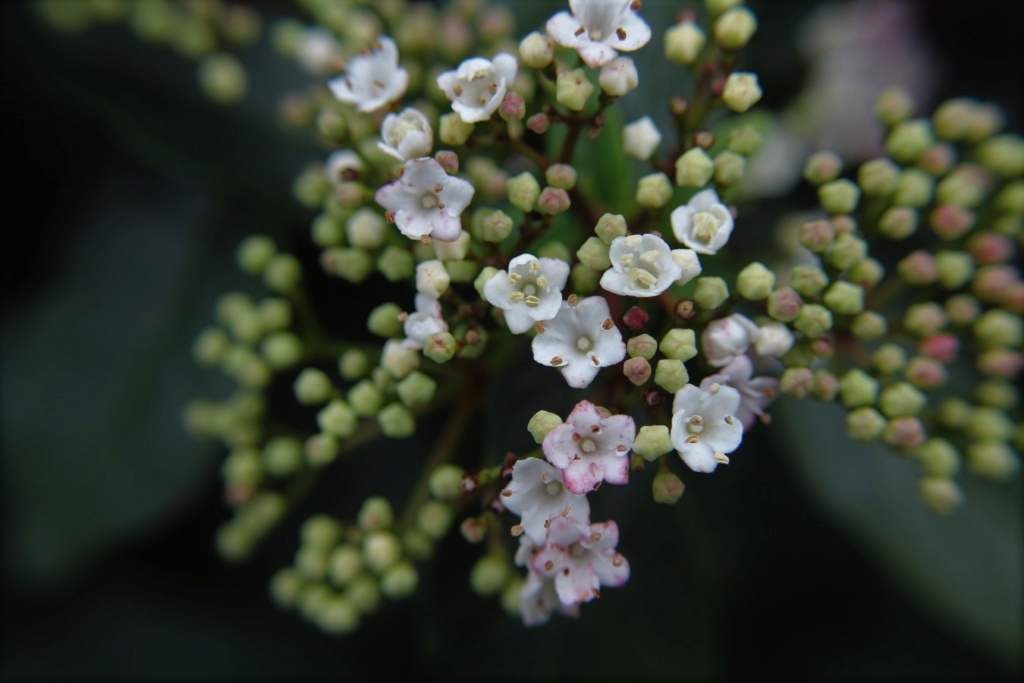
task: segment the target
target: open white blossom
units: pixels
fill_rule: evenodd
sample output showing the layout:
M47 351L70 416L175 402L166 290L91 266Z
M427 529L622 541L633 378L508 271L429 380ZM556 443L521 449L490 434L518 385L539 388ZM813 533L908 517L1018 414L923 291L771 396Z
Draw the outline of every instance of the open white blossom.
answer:
M547 34L558 44L576 50L584 63L593 68L601 67L616 57L619 51L635 51L648 43L651 37L651 28L636 12L640 4L637 0L569 0L570 11L561 11L549 19L546 25Z
M461 234L461 213L468 205L474 194L474 187L466 180L448 175L436 160L430 157L408 160L399 179L380 188L375 195L376 202L388 210L387 216L389 221L394 222L401 232L408 237L418 239L428 235L437 240L449 242L457 240Z
M516 462L513 468L511 481L501 493L501 501L505 508L521 517L520 528L537 545L543 544L545 538L547 521L554 516L570 514L578 518L589 519L590 513L589 502L585 495L567 491L561 470L538 458L527 458Z
M433 147L433 133L427 117L419 111L413 108L407 108L399 114L390 113L385 116L381 128L382 141L377 143L379 148L385 153L402 161L429 155Z
M628 580L630 572L629 563L616 549L619 538L618 528L614 521L593 524L571 517L557 516L550 521L544 546L534 556L531 562L532 569L541 579L554 579L557 596L562 604L567 605L588 602L599 596L601 586L621 586Z
M741 402L735 416L743 423L744 429L748 429L754 422L756 417L764 416L764 411L778 394L779 381L773 377L765 376L753 377L753 363L749 356L741 355L734 358L719 372L704 379L699 388L706 390L716 383L734 388L740 393Z
M721 203L717 194L713 189L707 189L695 194L687 204L677 207L670 216L674 235L681 243L702 254L714 254L725 245L731 234L734 222L729 209Z
M576 405L563 424L551 430L543 439L542 449L546 459L557 468L561 469L565 487L570 493L585 494L595 489L604 481L614 484L628 484L630 462L628 455L635 441L636 429L633 419L627 415L611 415L588 401L582 401Z
M729 460L726 454L734 451L742 441L743 426L736 414L740 407L741 397L737 389L713 382L706 390L688 383L675 394L671 427L671 442L685 463L695 472L712 472L719 463L727 464Z
M400 99L407 90L409 79L408 71L398 66L398 51L393 39L382 35L370 50L354 56L348 61L346 73L328 81L328 85L336 98L343 102L356 105L358 110L364 112L372 112Z
M579 614L579 604L565 604L559 599L555 586L554 577L542 578L532 570L531 563L543 540L537 545L525 534L519 537L520 543L514 556L514 563L518 566L526 567L528 571L520 591L520 613L525 626L534 626L546 623L555 611L576 618Z
M701 336L701 346L705 357L709 364L715 367L721 367L727 364L735 357L745 354L751 345L758 341L760 334L760 329L753 321L740 314L734 314L711 321L706 327Z
M592 382L601 368L619 363L625 358L626 348L620 332L611 317L607 302L602 296L593 296L580 300L574 307L563 301L556 317L543 323L543 330L533 339L532 346L534 359L539 363L560 369L569 386L576 388L585 388Z
M507 53L500 53L492 60L476 57L463 61L456 70L444 72L437 79L437 84L452 103L452 108L465 123L474 123L488 120L495 112L516 79L518 63L515 57Z
M504 310L505 319L510 331L515 334L520 334L530 329L535 322L549 320L557 314L562 300L561 291L565 286L570 270L568 264L560 259L543 257L538 259L531 254L521 254L510 261L508 271L500 271L484 285L484 297L491 304Z
M328 179L333 185L337 185L341 182L347 180L346 176L350 174L354 176L363 170L363 162L360 156L356 152L346 149L341 149L333 152L329 155L324 165L325 174Z
M406 337L402 342L402 348L418 350L423 348L426 339L429 335L445 331L449 329L442 316L440 303L436 299L424 294L417 294L415 298L416 309L414 313L408 314L403 323L403 330Z
M652 297L662 293L672 284L683 277L683 269L673 256L672 251L667 243L659 237L652 234L618 236L611 242L609 254L611 266L602 276L600 284L605 290L621 295L641 297Z

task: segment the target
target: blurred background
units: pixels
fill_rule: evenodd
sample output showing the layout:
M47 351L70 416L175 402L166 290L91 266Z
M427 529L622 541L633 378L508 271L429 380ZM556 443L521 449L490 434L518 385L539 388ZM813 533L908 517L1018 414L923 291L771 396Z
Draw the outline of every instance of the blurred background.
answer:
M276 57L265 39L240 54L249 74L250 93L239 105L219 106L201 94L193 64L168 48L143 43L121 23L66 35L44 25L28 2L0 3L5 222L0 246L3 554L0 671L5 679L164 678L582 678L997 679L1022 673L1021 477L1005 485L963 477L967 505L949 517L936 517L919 502L914 464L879 450L844 443L840 413L817 406L779 402L772 428L754 431L731 466L706 479L684 475L688 491L674 508L649 502L650 471L626 490L602 491L594 519L615 516L634 572L630 583L583 607L579 621L560 618L529 631L468 589L467 574L479 551L453 533L423 572L416 597L388 604L347 639L332 638L270 603L266 581L294 554L299 521L317 510L351 515L363 496L378 492L398 497L429 444L422 439L357 454L315 488L304 513L289 522L243 567L226 566L214 552L214 530L228 517L218 473L224 451L188 438L181 427L181 407L194 396L225 394L226 380L191 364L190 341L212 316L215 297L227 289L260 290L234 268L233 248L247 233L266 233L313 264L307 213L291 196L291 182L306 164L326 155L313 139L285 131L274 118L280 95L309 81L296 67ZM1021 130L1020 5L1003 1L750 2L761 23L746 64L758 72L780 137L759 195L783 194L749 205L751 232L768 233L780 215L813 206L814 193L784 178L809 150L847 145L847 158L869 157L877 134L850 113L894 80L916 92L924 112L951 95L1002 101L1011 129ZM669 78L658 65L661 31L682 4L647 0L644 11L656 38L638 61L643 79ZM514 3L519 36L541 25L562 3L533 1ZM353 290L323 280L321 310L336 315ZM627 121L655 105L626 99ZM287 11L286 3L260 3L268 20Z

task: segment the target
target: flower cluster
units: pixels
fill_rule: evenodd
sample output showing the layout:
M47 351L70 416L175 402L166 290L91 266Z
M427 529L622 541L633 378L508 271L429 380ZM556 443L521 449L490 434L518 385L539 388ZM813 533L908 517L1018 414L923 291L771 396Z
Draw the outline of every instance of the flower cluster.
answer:
M798 222L794 248L753 261L735 253L758 236L741 201L746 168L763 141L745 114L762 98L757 74L741 65L758 20L741 2L710 1L664 29L664 55L683 88L668 99L673 126L663 134L649 115L623 125L616 111L619 100L641 90L642 75L628 53L647 47L653 35L638 1L573 0L516 43L512 13L465 0L446 7L392 0L380 3L309 3L313 26L283 21L271 28L275 47L315 80L308 92L286 96L278 113L285 126L314 129L331 149L295 179L294 196L313 213L309 233L321 257L316 265L302 263L265 236L249 236L237 250L238 264L273 292L259 301L237 291L221 297L213 324L195 339L195 360L225 372L240 388L224 401L195 401L185 412L189 429L226 445L225 493L234 512L217 541L226 559L243 560L296 502L285 492L373 438L406 439L434 412L448 415L420 482L397 519L385 497L367 497L353 521L319 514L306 520L298 553L271 581L272 597L332 633L348 633L385 598L400 599L415 591L419 570L451 527L485 549L469 573L470 586L533 626L558 613L575 616L605 588L626 585L632 568L619 549L621 527L601 511L599 488L647 479L655 502L675 503L684 491L683 477L700 477L743 457L745 435L769 422L772 402L781 395L839 403L852 439L883 442L921 463L923 499L937 511L950 511L962 498L954 478L962 466L984 476L1007 478L1017 469L1022 432L1016 379L1024 365L1024 286L1014 260L1024 227L1024 140L1004 131L998 108L964 98L947 101L929 118L915 118L905 92L883 92L876 109L885 130L885 153L846 175L839 155L824 150L808 158L804 176L818 190L820 213ZM486 393L509 367L579 391L569 407L542 389L529 399L529 424L502 425L524 441L504 456L461 443L467 426L487 407ZM351 287L388 283L397 300L376 302L365 323L375 342L336 339L308 306L311 266ZM268 386L281 377L312 419L281 429L266 416ZM202 77L223 102L231 99L231 79L223 74ZM636 562L625 521L621 544ZM954 369L971 379L948 381Z

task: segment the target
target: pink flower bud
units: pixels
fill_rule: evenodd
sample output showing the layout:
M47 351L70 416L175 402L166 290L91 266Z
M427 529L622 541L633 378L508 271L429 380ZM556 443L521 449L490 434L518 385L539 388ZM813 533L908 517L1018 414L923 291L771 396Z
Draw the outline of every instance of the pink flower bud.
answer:
M507 121L516 120L521 120L525 115L525 102L522 96L514 92L508 92L505 96L499 107L498 112L502 119Z
M1024 356L1019 352L1004 348L986 350L978 357L977 364L979 370L986 375L999 377L1011 380L1024 366Z
M631 331L636 332L640 331L649 320L649 315L642 309L637 306L633 306L623 315L623 322Z
M976 263L981 265L1006 262L1012 257L1014 250L1014 244L1008 236L989 231L985 231L973 236L969 241L967 246Z
M920 342L918 348L919 352L929 357L945 362L952 362L955 358L959 349L959 340L956 336L949 334L941 334L928 337Z
M539 113L528 118L526 124L528 129L537 134L544 134L548 129L551 123L550 118L545 114Z
M454 174L458 172L459 166L459 160L458 156L455 152L448 150L443 150L436 153L435 159L448 174Z
M934 257L929 252L922 250L916 250L899 262L897 269L902 278L909 284L929 284L936 281L938 277L938 272Z
M919 356L911 359L905 370L905 375L908 381L916 387L925 390L931 390L943 385L947 379L947 374L942 364L933 358Z
M1007 265L986 265L978 270L972 284L972 292L981 299L988 301L1000 301L1006 294L1007 290L1016 285L1019 280L1019 275L1014 267Z
M925 428L919 419L915 417L899 417L889 421L883 436L884 441L894 447L906 449L916 447L925 441Z
M565 190L559 188L549 187L545 187L541 193L538 202L538 209L542 212L551 215L555 215L565 212L570 206L571 202Z
M974 224L976 216L972 211L953 204L942 204L933 211L930 217L930 225L938 236L943 239L950 240L963 236Z

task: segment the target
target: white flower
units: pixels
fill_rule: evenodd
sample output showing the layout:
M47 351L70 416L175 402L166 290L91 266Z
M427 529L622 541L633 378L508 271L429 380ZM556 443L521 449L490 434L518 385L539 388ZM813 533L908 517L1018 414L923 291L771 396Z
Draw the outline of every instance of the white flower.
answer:
M437 79L437 84L452 103L452 108L466 124L489 120L504 98L507 91L513 84L517 75L518 63L515 57L507 53L500 53L494 57L493 61L478 57L471 58L462 62L456 70L442 73Z
M387 114L383 120L381 129L382 141L377 143L379 148L385 153L402 161L429 155L433 147L433 133L427 117L419 111L413 108L407 108L397 115L392 113Z
M695 472L712 472L719 463L729 463L727 453L734 451L742 441L743 427L740 421L735 415L741 403L741 395L734 388L713 383L705 390L688 383L675 394L671 427L671 441L685 463Z
M304 30L298 40L295 53L296 58L301 67L310 74L317 76L323 76L328 74L333 70L335 62L340 60L341 54L339 45L332 32L320 27L311 27Z
M721 367L725 365L735 357L744 354L750 346L758 340L760 335L760 330L756 324L741 314L733 314L729 316L711 321L704 330L701 337L701 344L704 355L709 364L715 367Z
M566 283L569 273L569 265L560 259L543 257L539 259L530 254L523 254L511 259L508 271L501 271L490 279L484 286L484 296L489 303L504 310L506 322L511 332L518 334L528 331L537 321L544 321L555 317L562 301L561 292Z
M599 588L603 586L621 586L628 580L630 572L628 561L615 549L618 542L618 528L614 521L596 524L588 524L584 521L569 517L557 516L550 521L544 546L534 556L531 562L532 569L542 579L553 579L558 598L563 605L571 605L589 601L600 595Z
M714 254L727 243L733 228L733 218L728 208L721 203L716 193L712 188L696 193L687 205L679 206L671 213L671 222L675 238L688 247L702 254Z
M661 142L662 137L650 116L645 116L627 125L623 129L624 152L629 155L642 161L649 159L657 149Z
M757 353L762 356L768 356L778 358L784 355L793 347L794 337L788 326L780 322L770 322L760 326L760 333L754 345Z
M405 69L398 66L398 50L393 40L386 36L381 36L371 50L354 56L349 60L346 73L330 80L327 84L336 98L343 102L357 105L358 110L364 112L372 112L400 99L408 88L409 76Z
M559 45L577 50L580 57L591 68L601 67L616 57L618 51L634 51L648 43L651 37L650 27L636 12L639 3L634 0L569 0L570 12L562 11L550 18L546 25L547 34Z
M363 169L363 162L360 156L354 151L342 149L332 152L328 157L324 166L325 175L333 185L337 185L344 180L349 180L345 176L348 174L359 174Z
M406 317L403 323L403 330L406 337L402 342L402 348L418 350L423 348L426 338L431 334L447 331L448 327L442 316L440 303L436 299L424 294L417 294L415 298L416 311Z
M627 415L603 415L596 406L588 401L580 401L567 417L566 422L550 431L542 441L542 449L548 462L562 470L565 487L570 493L585 494L595 489L603 480L616 485L628 483L629 463L628 454L635 440L636 428L633 419Z
M393 221L404 235L416 239L428 235L440 241L453 241L459 238L461 231L461 214L473 197L474 187L464 179L449 176L438 162L432 158L421 158L407 161L398 180L380 188L375 195L376 202L387 209L389 221Z
M505 508L521 517L520 525L523 532L536 544L543 544L545 538L547 521L554 516L569 514L582 519L589 519L590 513L589 502L585 495L569 492L564 483L562 471L538 458L526 458L515 463L511 481L501 493L501 501Z
M543 624L548 621L555 610L572 617L577 617L579 613L578 604L565 605L560 600L557 592L554 578L545 579L530 571L520 589L520 612L525 626L534 626Z
M609 255L611 266L602 276L600 284L604 289L619 295L642 297L652 297L662 293L675 281L680 279L683 275L682 267L676 261L668 244L661 238L651 234L615 237L610 246Z
M687 283L702 273L702 267L697 254L693 249L675 249L671 251L674 262L681 268L681 275L676 284L682 285Z
M753 364L748 355L741 355L734 358L718 373L705 378L700 385L701 389L707 390L716 383L735 388L740 394L741 402L736 414L746 430L752 425L756 417L764 415L764 409L777 397L779 382L775 378L766 376L753 377Z
M607 302L602 296L592 296L579 301L574 307L563 301L556 317L543 323L544 330L533 339L532 346L534 359L541 364L559 368L570 387L584 388L592 382L601 368L619 363L625 358L626 350L621 334L611 317Z

